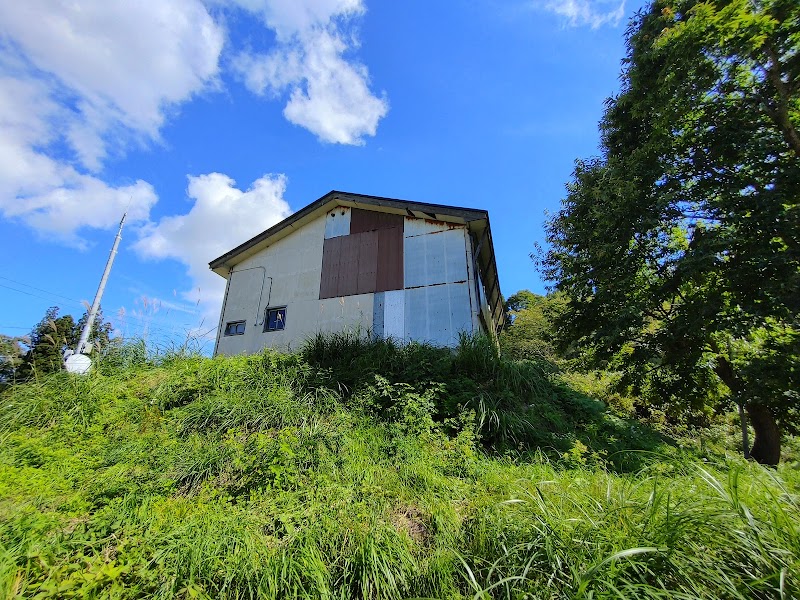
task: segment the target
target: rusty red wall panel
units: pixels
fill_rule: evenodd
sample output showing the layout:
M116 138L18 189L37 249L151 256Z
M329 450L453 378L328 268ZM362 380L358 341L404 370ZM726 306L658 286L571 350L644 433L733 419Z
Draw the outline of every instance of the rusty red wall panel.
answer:
M381 230L396 228L402 229L404 219L403 215L397 215L354 208L351 210L350 235L368 231Z
M359 240L358 236L349 235L340 237L342 241L340 256L337 296L345 296L357 294L358 269L359 257Z
M386 291L403 289L404 285L403 270L403 230L401 226L377 231L378 239L377 255L378 259L376 287L374 291Z
M336 237L324 240L323 249L322 272L321 277L319 298L322 299L336 297L338 293L338 282L340 267L340 261L342 241L345 237Z
M379 231L369 231L349 236L359 238L357 289L356 293L361 294L368 293L372 293L376 291L378 265L378 237Z
M351 217L351 234L335 237L324 240L322 270L319 299L385 291L403 289L403 216L353 209Z

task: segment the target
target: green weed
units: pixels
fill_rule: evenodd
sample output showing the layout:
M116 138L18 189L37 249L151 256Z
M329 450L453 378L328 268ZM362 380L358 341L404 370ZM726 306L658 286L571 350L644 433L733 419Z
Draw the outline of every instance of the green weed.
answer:
M347 335L315 338L296 356L265 352L254 356L211 359L177 353L156 359L132 350L81 378L58 374L8 389L0 395L0 596L12 598L549 598L572 597L691 598L791 598L800 596L800 478L791 464L773 471L705 451L705 461L570 387L560 374L536 363L505 361L486 340L464 339L455 351Z

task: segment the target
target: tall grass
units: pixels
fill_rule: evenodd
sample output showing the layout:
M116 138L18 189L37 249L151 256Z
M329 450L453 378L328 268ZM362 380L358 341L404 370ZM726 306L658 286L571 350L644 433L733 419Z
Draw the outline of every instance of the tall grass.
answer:
M784 480L759 466L730 463L724 471L693 465L669 478L644 472L621 481L608 474L587 471L550 474L554 479L521 484L515 496L481 515L480 534L473 541L473 551L478 555L498 556L491 562L477 560L472 570L485 580L482 589L509 590L538 597L557 596L617 596L639 598L793 598L800 592L798 497Z
M346 337L316 338L298 356L265 352L256 356L210 359L188 355L108 365L81 379L59 374L0 394L0 598L550 598L573 597L686 598L791 598L800 596L800 527L798 519L800 475L789 465L774 471L719 456L702 463L602 410L602 405L573 391L543 365L504 362L485 341L465 339L456 351ZM647 449L644 469L616 463L611 454L619 447Z

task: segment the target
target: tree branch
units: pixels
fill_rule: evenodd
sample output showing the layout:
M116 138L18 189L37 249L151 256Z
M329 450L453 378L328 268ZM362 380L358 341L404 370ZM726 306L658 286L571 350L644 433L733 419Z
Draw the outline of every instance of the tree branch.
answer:
M794 126L789 116L788 108L790 96L787 85L781 77L780 66L780 59L771 44L765 44L764 49L771 63L766 69L767 78L777 93L777 101L774 109L762 100L766 108L767 114L771 117L782 133L786 141L792 149L796 156L800 157L800 134Z

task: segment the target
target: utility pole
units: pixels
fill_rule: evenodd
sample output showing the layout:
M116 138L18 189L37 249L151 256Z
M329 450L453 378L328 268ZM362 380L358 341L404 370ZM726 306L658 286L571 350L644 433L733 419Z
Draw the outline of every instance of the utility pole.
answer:
M121 235L127 213L126 211L122 217L110 254L92 305L88 314L87 320L82 331L80 339L74 352L70 350L65 351L64 363L67 371L81 374L86 373L91 365L91 361L87 355L91 350L91 345L88 341L100 304L101 300L121 239Z

